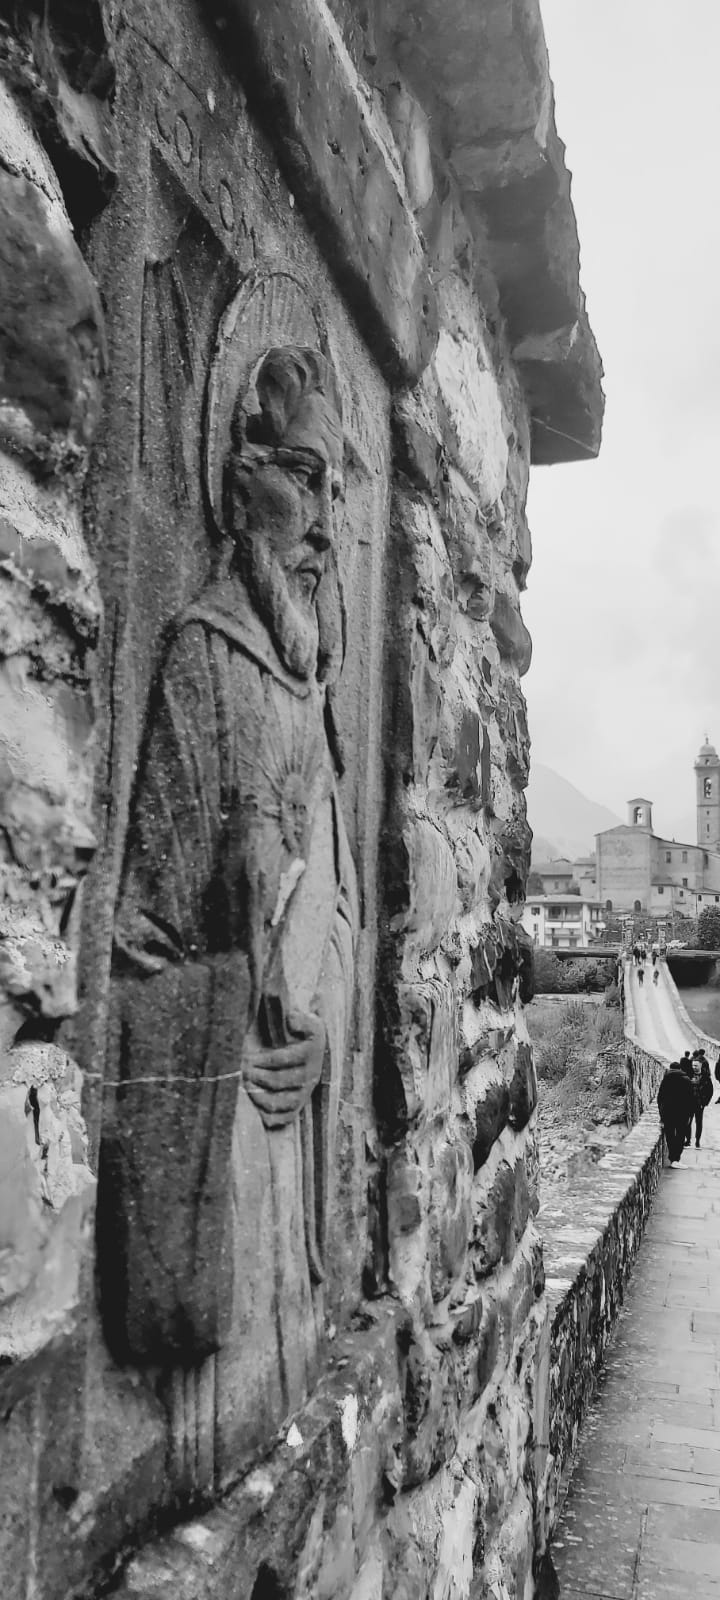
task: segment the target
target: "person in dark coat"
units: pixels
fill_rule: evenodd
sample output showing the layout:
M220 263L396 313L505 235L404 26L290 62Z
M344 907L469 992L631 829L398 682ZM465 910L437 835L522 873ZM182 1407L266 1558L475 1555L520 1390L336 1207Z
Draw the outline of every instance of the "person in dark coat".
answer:
M666 1139L670 1164L678 1162L681 1158L687 1132L696 1108L696 1101L693 1085L680 1063L672 1061L660 1084L657 1096L658 1111Z
M694 1059L689 1050L685 1050L680 1062L680 1067L687 1077L693 1089L693 1094L695 1087L695 1074ZM687 1126L684 1142L685 1146L689 1146L691 1142L692 1118L691 1116Z
M713 1096L712 1080L708 1061L702 1052L702 1058L698 1057L700 1069L699 1076L694 1085L696 1100L694 1116L695 1128L695 1147L700 1149L705 1107L711 1103Z

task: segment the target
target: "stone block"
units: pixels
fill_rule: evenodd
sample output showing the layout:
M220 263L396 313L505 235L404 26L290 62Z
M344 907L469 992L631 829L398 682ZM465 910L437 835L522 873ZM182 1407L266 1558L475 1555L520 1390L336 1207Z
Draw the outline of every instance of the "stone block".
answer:
M516 1245L524 1230L530 1215L530 1196L526 1173L522 1161L512 1165L502 1160L489 1187L479 1192L477 1178L474 1202L475 1220L471 1248L474 1267L478 1276L485 1276L502 1263L507 1264L512 1260Z
M507 1085L502 1082L492 1082L488 1086L482 1098L476 1101L473 1109L474 1117L474 1134L472 1148L474 1169L477 1173L487 1160L496 1141L507 1124L510 1110L510 1093Z
M516 1046L516 1063L509 1090L509 1123L515 1131L521 1131L527 1124L536 1107L538 1094L532 1047L523 1041Z
M90 848L95 841L91 827L92 773L90 754L94 720L91 698L86 688L61 681L39 683L32 661L23 655L4 660L0 669L0 725L4 731L0 743L0 824L6 829L22 859L43 866L62 861L70 848Z
M97 289L67 225L59 217L58 208L33 181L0 169L0 371L0 434L17 450L46 463L75 460L88 446L99 412L101 376L105 359L102 315Z
M496 594L490 618L490 625L502 657L516 667L521 676L527 672L530 664L532 652L532 641L520 615L517 604L505 592L498 590Z
M430 766L440 733L443 694L440 670L436 662L432 660L426 644L418 630L412 636L410 654L409 691L412 723L411 728L411 744L412 776L417 783L423 785L428 782Z
M461 908L464 913L468 913L479 908L482 904L486 893L489 873L489 854L486 843L478 836L477 830L468 828L464 835L456 838L455 851L456 871Z
M437 489L443 454L443 448L438 425L422 385L414 390L403 394L395 399L392 416L393 437L396 469L408 477L413 484L432 494Z
M440 396L447 416L446 440L451 453L464 476L472 485L478 495L482 512L494 515L501 501L507 475L508 451L503 408L496 377L483 362L482 338L478 329L474 340L455 336L445 328L441 328L434 360Z
M472 1221L471 1197L473 1173L473 1162L470 1147L464 1142L447 1143L434 1153L431 1167L429 1193L429 1239L430 1287L433 1301L444 1300L463 1271Z
M395 921L396 931L401 931L412 946L425 954L436 949L451 923L457 908L457 880L453 853L445 837L438 827L427 818L417 817L408 820L404 832L404 842L407 855L407 909L400 922Z
M78 650L73 658L68 650L71 645L92 646L97 642L102 610L94 567L82 533L80 509L64 485L56 480L41 483L16 457L5 455L0 476L0 568L6 580L0 604L0 647L4 656L42 649L47 674L82 671Z
M425 1330L409 1320L398 1330L398 1342L404 1426L401 1453L403 1472L403 1488L407 1489L425 1481L451 1458L457 1443L460 1420L456 1360L453 1352L438 1348Z
M384 93L385 110L403 166L409 201L414 212L422 211L430 201L434 186L430 141L430 121L424 109L400 81L390 82Z

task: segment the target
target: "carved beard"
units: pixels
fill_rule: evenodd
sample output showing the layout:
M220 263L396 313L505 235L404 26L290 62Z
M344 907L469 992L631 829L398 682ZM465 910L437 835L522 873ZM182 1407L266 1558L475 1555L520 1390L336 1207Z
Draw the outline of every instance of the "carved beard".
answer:
M320 632L315 606L302 607L292 599L287 576L277 557L262 537L247 535L238 548L238 566L251 598L272 639L282 663L293 676L306 680L316 672Z

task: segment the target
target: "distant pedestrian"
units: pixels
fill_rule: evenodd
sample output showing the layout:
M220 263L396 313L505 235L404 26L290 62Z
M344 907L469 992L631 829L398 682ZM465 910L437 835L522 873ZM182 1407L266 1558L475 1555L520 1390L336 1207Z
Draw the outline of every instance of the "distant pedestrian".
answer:
M659 970L657 966L654 966L653 975L653 984L655 987L658 985L659 977Z
M715 1066L714 1075L716 1080L720 1087L720 1053ZM719 1094L716 1101L716 1104L720 1103L720 1094Z
M644 982L644 967L641 963L638 967L638 981L640 986L643 986Z
M667 1144L670 1165L680 1161L688 1128L695 1111L695 1096L692 1084L680 1063L672 1062L660 1084L657 1096L657 1105Z
M703 1120L705 1107L711 1103L713 1096L713 1090L709 1064L707 1059L703 1059L700 1068L700 1074L694 1086L696 1101L694 1116L695 1128L695 1147L700 1149L703 1124Z

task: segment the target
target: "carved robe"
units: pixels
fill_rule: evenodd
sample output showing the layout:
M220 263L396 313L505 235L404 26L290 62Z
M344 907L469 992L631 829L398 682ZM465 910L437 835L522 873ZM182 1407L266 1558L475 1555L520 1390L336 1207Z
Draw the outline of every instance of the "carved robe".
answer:
M356 909L355 876L337 797L318 684L288 674L237 576L208 588L181 618L163 667L142 759L116 929L115 1007L108 1077L118 1086L109 1092L101 1150L99 1255L107 1335L113 1348L134 1361L196 1369L214 1352L211 1400L220 1437L236 1460L238 1440L251 1452L304 1397L313 1379L322 1308L321 1277L333 1172L341 1075L351 1000ZM264 1012L280 994L291 1008L316 1012L326 1025L327 1041L322 1078L309 1105L286 1128L267 1130L241 1081L245 1041L279 1042L262 1034Z

